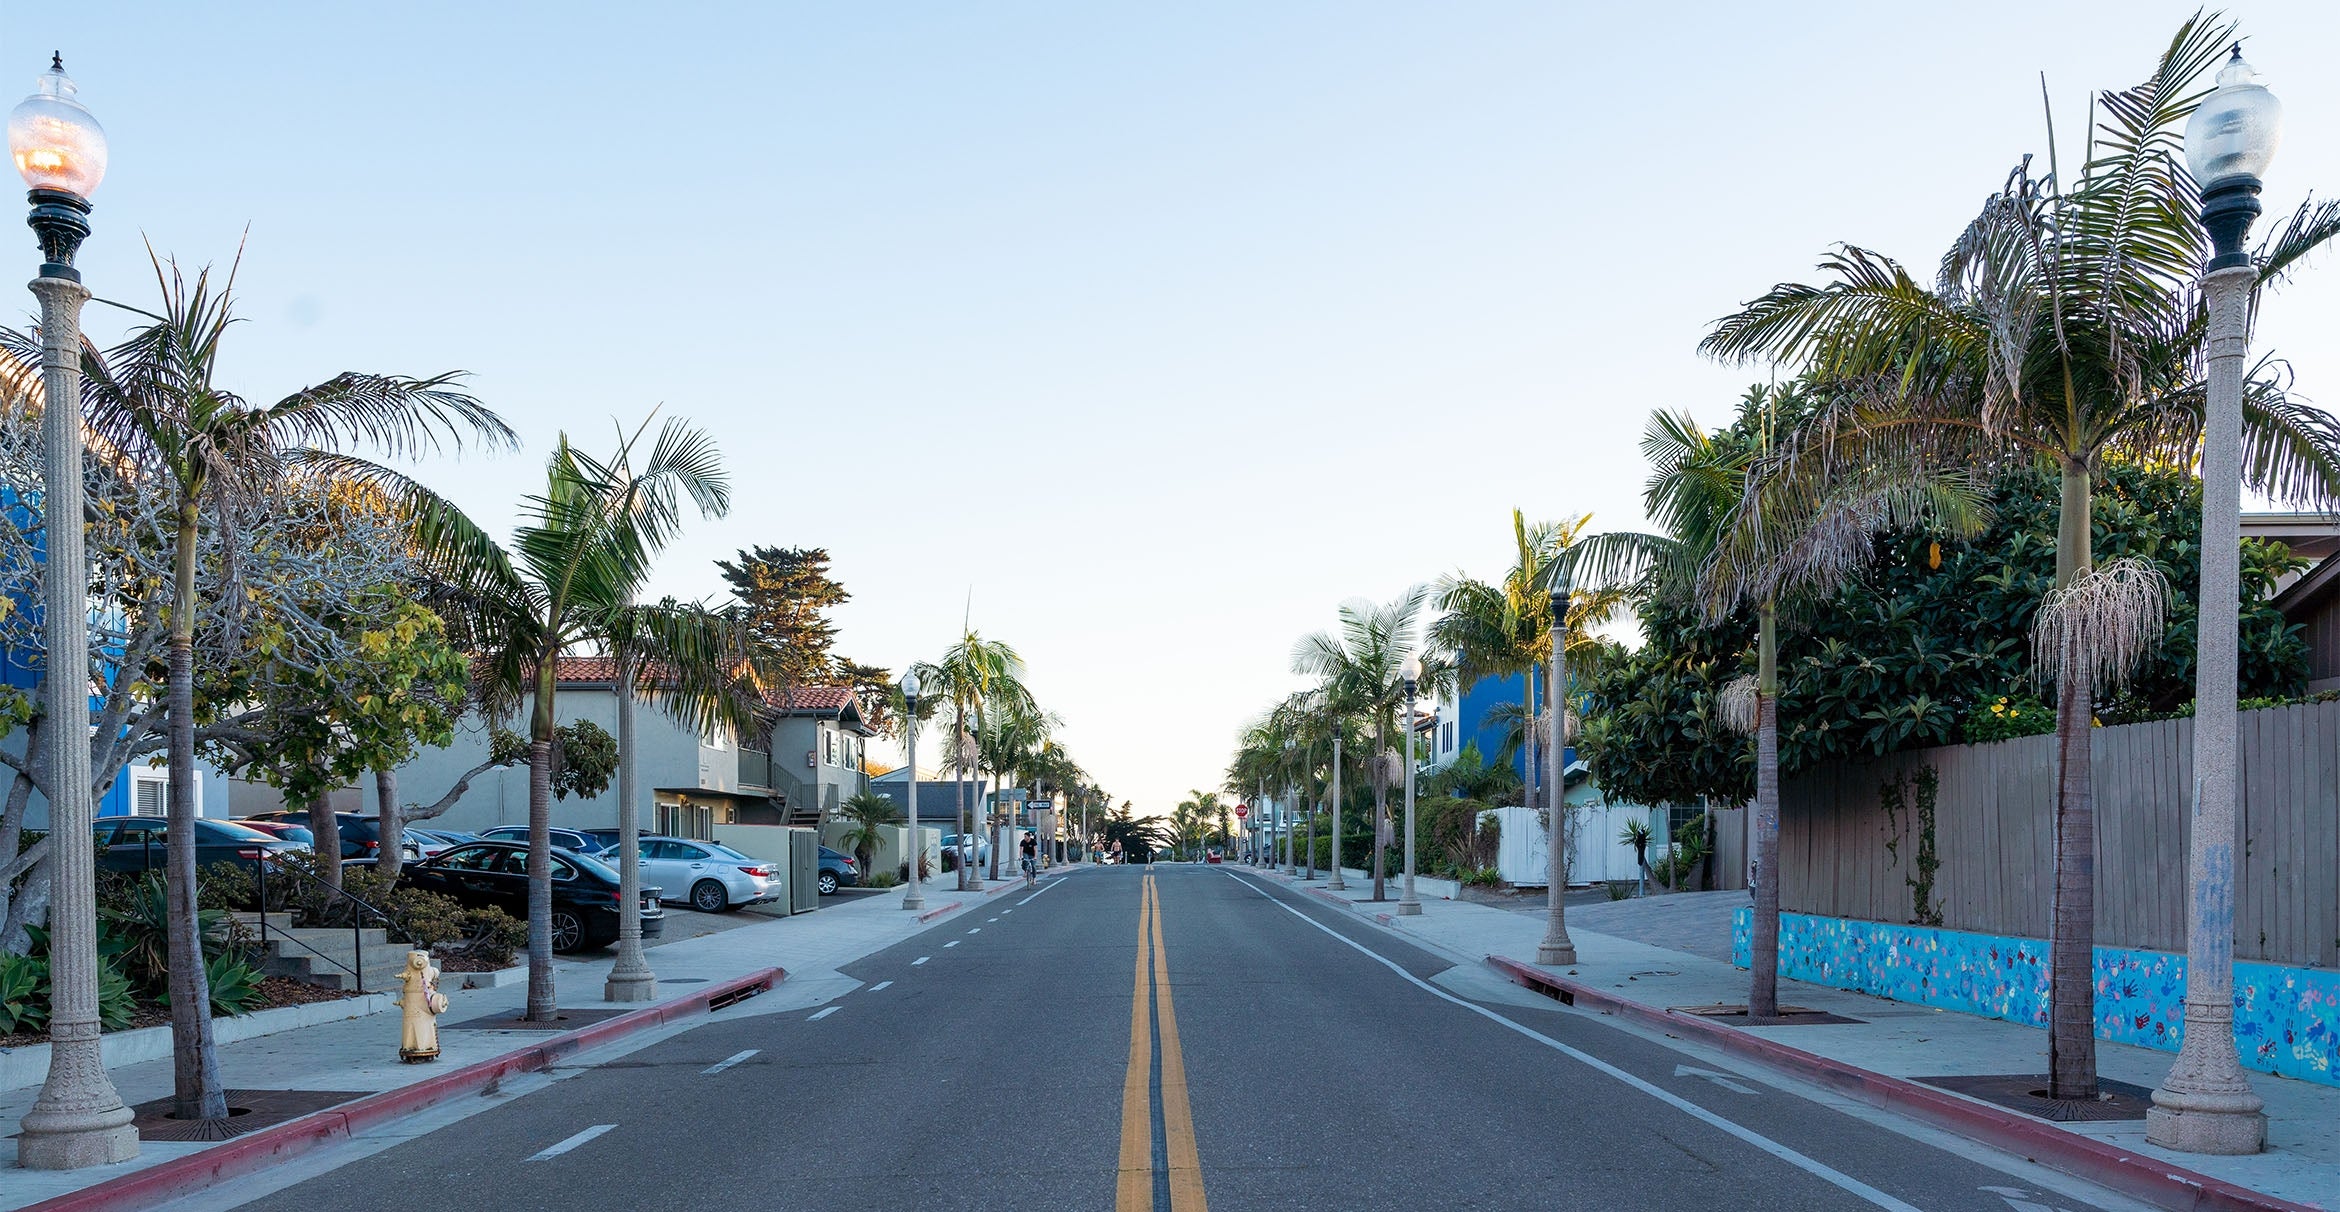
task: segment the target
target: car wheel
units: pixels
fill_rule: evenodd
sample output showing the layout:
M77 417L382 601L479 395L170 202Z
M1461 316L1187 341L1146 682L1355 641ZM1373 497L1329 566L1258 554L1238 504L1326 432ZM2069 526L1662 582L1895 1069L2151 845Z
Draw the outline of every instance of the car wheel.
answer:
M550 920L552 950L557 953L570 953L580 949L584 934L582 922L573 912L556 908L552 911Z
M701 880L693 886L691 894L691 906L700 912L711 913L720 912L728 908L729 895L727 890L718 880Z
M817 887L821 895L828 895L836 893L840 886L839 878L835 873L828 871L821 871L817 879Z

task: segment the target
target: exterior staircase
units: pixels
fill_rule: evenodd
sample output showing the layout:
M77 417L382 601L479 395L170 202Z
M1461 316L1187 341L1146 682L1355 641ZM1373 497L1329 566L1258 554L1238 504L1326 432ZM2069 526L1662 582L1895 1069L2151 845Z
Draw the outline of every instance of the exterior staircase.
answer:
M393 990L406 961L407 946L390 942L381 928L353 931L347 927L308 928L290 926L290 914L279 912L267 915L267 938L262 948L260 966L264 974L283 977L326 988L373 993ZM233 915L257 936L260 930L261 913L243 912Z

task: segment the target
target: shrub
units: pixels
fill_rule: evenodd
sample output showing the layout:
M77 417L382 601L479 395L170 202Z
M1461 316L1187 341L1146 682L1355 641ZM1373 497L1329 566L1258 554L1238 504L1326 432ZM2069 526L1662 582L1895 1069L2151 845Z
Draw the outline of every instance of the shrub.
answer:
M527 925L496 908L465 909L458 916L462 942L444 945L442 949L452 954L459 954L493 969L508 967L516 961L518 953L527 943Z
M2029 694L2001 695L1990 702L1980 704L1968 714L1963 723L1963 739L1972 745L2054 732L2055 709Z
M0 1034L26 1033L43 1029L48 1019L47 962L42 958L0 953Z
M244 957L225 952L208 958L205 967L210 1004L214 1015L239 1015L254 1009L262 999L261 984L264 974ZM156 1000L159 1005L168 1007L170 999L167 988Z
M1463 885L1493 888L1500 887L1503 882L1497 869L1491 866L1473 868L1463 873L1460 881Z
M864 881L864 885L869 888L880 889L890 888L898 886L904 881L894 873L888 872L871 872ZM906 869L906 863L902 868Z

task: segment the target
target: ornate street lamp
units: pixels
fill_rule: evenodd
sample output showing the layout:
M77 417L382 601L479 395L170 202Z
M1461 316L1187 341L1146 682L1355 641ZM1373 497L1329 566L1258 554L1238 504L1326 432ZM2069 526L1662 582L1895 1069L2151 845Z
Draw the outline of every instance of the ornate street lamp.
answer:
M1404 798L1404 863L1400 898L1396 908L1397 916L1419 915L1422 911L1415 887L1416 862L1415 849L1416 824L1415 703L1423 666L1419 656L1410 655L1401 668L1405 706L1404 728L1406 739L1406 756Z
M1576 951L1565 925L1565 899L1567 872L1564 821L1565 808L1566 616L1570 601L1569 589L1561 587L1550 594L1550 655L1547 661L1546 708L1554 724L1543 746L1547 769L1545 803L1547 812L1548 880L1547 934L1539 944L1537 963L1545 965L1569 965L1577 963ZM1531 735L1535 732L1533 720L1528 722Z
M2215 1154L2252 1154L2264 1148L2266 1126L2261 1103L2240 1068L2233 1036L2233 888L2237 827L2237 700L2241 403L2250 303L2258 272L2242 241L2260 211L2261 178L2280 140L2280 104L2255 78L2238 45L2217 78L2218 87L2195 110L2185 132L2185 153L2202 197L2201 220L2214 245L2201 280L2208 318L2207 392L2201 468L2203 489L2194 753L2195 792L2190 826L2187 978L2182 1049L2148 1111L2147 1138L2163 1148Z
M38 238L44 259L31 289L40 300L44 418L45 518L67 523L47 526L43 632L48 664L44 707L50 723L45 729L53 890L50 908L51 1050L46 1080L34 1105L22 1118L18 1162L27 1169L69 1169L126 1162L139 1152L131 1113L106 1074L99 1036L92 780L87 732L75 722L87 720L86 682L89 648L86 555L80 520L85 508L79 374L79 312L89 296L72 261L88 233L89 200L108 167L105 135L63 71L60 55L8 118L10 154L30 190L30 224Z
M1296 741L1287 737L1283 745L1287 783L1286 794L1277 814L1283 831L1284 855L1284 875L1297 876L1298 872L1294 822L1298 785L1294 770Z
M921 684L915 672L906 672L900 683L905 702L904 728L907 751L906 757L909 831L907 889L902 904L904 910L923 910L924 906L919 868L923 857L923 841L919 826L918 777L916 762L917 706Z

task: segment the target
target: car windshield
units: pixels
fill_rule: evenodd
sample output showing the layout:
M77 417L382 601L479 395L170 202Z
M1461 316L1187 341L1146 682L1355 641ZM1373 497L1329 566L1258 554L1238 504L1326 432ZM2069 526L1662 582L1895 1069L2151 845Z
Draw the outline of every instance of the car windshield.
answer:
M269 831L287 840L305 843L313 843L315 839L312 831L306 827L289 825L279 825L275 830Z
M710 843L699 843L718 857L749 863L754 863L759 861L750 856L722 845Z
M222 836L223 840L275 842L283 840L264 831L238 823L223 821L206 821L201 823L216 832L216 836Z
M592 857L572 851L565 856L582 870L597 877L613 884L620 882L620 875L607 865Z

